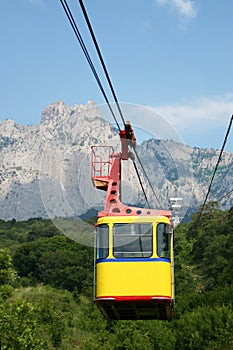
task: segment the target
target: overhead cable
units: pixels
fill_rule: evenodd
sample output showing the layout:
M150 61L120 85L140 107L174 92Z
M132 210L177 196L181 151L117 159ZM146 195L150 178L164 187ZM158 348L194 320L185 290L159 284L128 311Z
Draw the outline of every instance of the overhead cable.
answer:
M83 12L87 25L94 43L96 49L103 68L105 75L110 87L114 100L116 104L123 123L125 126L125 121L115 92L105 64L104 60L102 55L93 29L86 10L82 0L79 0L79 3ZM143 172L153 192L155 197L159 203L161 205L156 195L152 185L143 166L141 162L138 154L135 149L135 153L139 162ZM149 206L148 200L146 196L145 191L142 184L139 173L136 165L134 161L134 167L136 172L142 189L146 200Z
M162 206L154 190L150 180L145 170L143 165L137 152L136 149L134 149L137 159L139 163L146 178L153 193L161 208L162 208Z
M203 213L207 200L208 197L211 189L212 184L218 168L222 155L224 149L231 129L233 118L233 114L230 119L229 125L225 136L224 140L219 156L213 173L208 189L205 199L203 204L199 215L197 220L196 224L198 224Z
M82 0L78 0L80 5L85 19L89 30L93 41L100 60L103 69L110 88L115 102L116 104L123 123L125 126L125 122L124 117L121 110L114 88L107 70L104 60L102 55L93 29L86 10Z
M148 208L150 207L148 199L146 194L141 180L140 175L137 168L135 161L133 161L134 167L139 180L140 185L144 195L146 202L148 206Z
M233 188L232 190L228 192L218 200L220 202L226 197L230 195L232 192L233 194Z
M107 96L102 85L99 77L96 71L93 63L88 52L76 23L69 7L66 0L60 0L60 1L68 19L77 38L85 56L94 75L101 91L110 110L119 131L121 130L119 124L111 106ZM93 41L103 69L115 102L117 106L121 119L125 127L126 124L115 92L109 75L105 64L98 44L93 30L86 10L82 0L78 0L80 5L85 19ZM135 152L138 160L144 174L154 194L161 207L161 205L157 197L147 174L144 168L136 151ZM149 206L148 200L136 165L134 161L134 167L136 171L139 181L141 187L148 205Z
M121 119L125 127L125 125L126 125L124 117L122 112L112 83L106 66L100 49L90 21L86 10L82 0L78 0L80 5L85 19L89 30L93 41L103 69L111 91L115 102L117 106ZM144 195L149 208L149 203L142 182L135 162L134 161L134 166L140 185ZM149 180L140 160L137 154L137 157L139 161L143 171L145 174L148 180Z
M99 87L110 110L113 117L120 132L120 127L112 108L107 96L102 85L93 63L91 59L87 49L85 45L80 32L75 21L68 4L66 0L60 0L60 2L64 10L72 28L77 38L85 56L91 69L93 74L95 77Z

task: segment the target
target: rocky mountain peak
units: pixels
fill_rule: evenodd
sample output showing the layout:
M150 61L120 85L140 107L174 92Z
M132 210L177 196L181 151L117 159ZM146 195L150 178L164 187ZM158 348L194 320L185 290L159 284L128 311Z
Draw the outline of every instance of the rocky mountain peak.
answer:
M21 220L36 216L47 217L53 217L81 215L94 207L103 205L104 196L94 189L91 182L91 145L108 145L113 146L115 152L119 151L119 136L110 123L102 119L100 111L94 102L90 101L85 105L79 105L69 106L62 101L57 101L46 107L42 112L42 119L39 126L33 126L17 125L13 120L9 119L0 123L0 210L0 218ZM150 139L137 146L137 150L161 204L167 207L169 197L182 197L187 206L195 207L202 202L219 155L219 151L214 150L194 148L171 140L160 140ZM211 195L211 199L219 198L229 191L232 178L231 170L233 162L233 155L224 151L214 186L214 191ZM131 194L134 201L129 204L139 204L142 200L141 190L131 162L123 164L123 181L127 189L124 193ZM139 167L148 198L150 196L150 189L148 183ZM228 208L233 204L233 199L229 196L223 204ZM126 199L127 203L130 195Z
M92 117L100 116L100 112L99 109L96 104L92 101L88 101L87 105L80 104L82 105L78 106L76 103L73 107L66 105L63 101L59 100L51 104L45 108L42 112L41 124L54 124L58 122L59 121L65 121L69 122L69 119L79 116L79 118Z
M16 125L14 121L15 120L10 119L6 119L8 120L2 121L0 123L1 136L10 138L14 137L14 135L16 131Z
M42 112L41 124L49 124L50 122L54 122L56 119L61 118L62 118L62 116L66 115L70 108L63 102L60 100L58 101L53 103L46 107Z

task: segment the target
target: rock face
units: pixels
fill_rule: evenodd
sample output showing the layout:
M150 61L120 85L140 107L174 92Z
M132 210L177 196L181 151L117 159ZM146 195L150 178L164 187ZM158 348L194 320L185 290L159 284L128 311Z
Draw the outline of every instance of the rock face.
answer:
M12 120L7 120L0 123L0 218L6 220L12 219L23 220L33 217L67 217L80 216L92 208L100 209L103 205L105 194L93 188L91 180L91 145L112 145L115 151L119 151L120 142L117 131L106 121L101 118L100 112L95 103L90 101L85 105L69 107L60 100L50 105L42 111L42 118L39 126L32 126L18 125ZM183 197L184 208L195 207L204 200L219 154L219 150L194 148L169 140L160 140L150 139L137 146L137 151L154 191L152 191L139 164L138 168L148 197L152 206L168 208L168 198L173 197ZM224 152L211 191L210 200L215 200L222 197L231 190L233 171L232 166L233 154ZM133 204L145 203L135 172L132 162L123 163L123 201ZM233 196L226 196L221 203L226 209L233 205Z

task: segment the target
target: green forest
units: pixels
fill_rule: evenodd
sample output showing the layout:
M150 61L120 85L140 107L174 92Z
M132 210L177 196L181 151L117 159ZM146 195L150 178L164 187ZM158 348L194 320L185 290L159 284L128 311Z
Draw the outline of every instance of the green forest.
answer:
M232 305L233 283L233 209L222 211L216 202L210 202L204 208L200 221L197 220L202 209L195 213L189 223L181 224L176 228L174 237L176 300L174 321L113 321L105 320L93 302L93 248L79 244L63 235L50 220L38 218L20 222L14 221L0 221L0 350L48 349L113 350L182 350L197 349L222 350L233 349L233 310Z

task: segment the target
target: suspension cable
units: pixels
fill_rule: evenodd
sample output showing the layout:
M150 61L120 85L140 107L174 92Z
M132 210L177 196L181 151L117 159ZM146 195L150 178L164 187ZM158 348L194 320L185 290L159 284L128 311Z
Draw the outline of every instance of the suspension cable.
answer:
M119 131L121 130L118 122L102 85L93 63L88 52L76 23L70 9L68 4L67 4L66 0L59 0L64 10L74 32L77 38L85 56L88 62L94 76L109 108ZM79 0L79 3L83 12L83 14L90 32L101 63L107 80L109 84L114 100L116 104L124 126L126 125L120 106L109 75L105 64L98 44L93 30L86 10L82 1L83 0ZM155 197L160 205L161 207L161 204L158 199L153 188L149 178L137 153L135 149L136 156L138 161ZM149 207L149 203L136 165L134 161L134 167L138 177L139 182L145 197L146 201Z
M218 200L220 202L226 197L230 195L233 191L233 188L232 190L228 192Z
M141 180L140 175L137 168L135 161L133 161L134 167L139 180L140 185L144 195L146 202L148 206L149 209L150 207L149 202L147 196L143 185Z
M137 149L134 149L137 159L139 163L146 178L153 193L155 197L161 208L162 208L162 206L156 194L149 178L140 159L137 151L135 150Z
M218 168L222 155L224 149L231 129L233 118L233 114L230 119L229 125L225 136L224 140L219 156L213 173L208 189L205 199L203 204L199 215L197 220L196 224L198 224L203 213L207 200L208 197L211 189L212 184Z
M85 19L89 30L96 49L104 71L106 78L108 82L113 96L123 123L125 126L125 122L120 106L115 92L109 75L107 69L102 55L93 29L86 10L82 0L78 0L80 5Z
M119 103L110 78L107 69L102 55L93 29L86 10L82 0L78 0L80 5L89 30L94 43L96 49L105 74L107 80L109 84L114 100L116 104L123 123L125 127L125 122ZM148 176L144 168L137 152L134 150L140 165L145 176L152 190L155 197L161 206L161 204L158 199L153 188ZM139 181L147 203L149 207L149 204L139 173L135 161L134 163L134 167L138 177Z
M66 0L60 0L60 2L63 8L68 19L77 39L78 39L80 45L87 60L92 72L95 77L99 87L110 110L112 115L119 130L120 132L120 127L109 101L107 96L102 85L93 63L91 59L87 49L82 38L70 9L68 4L67 4Z

